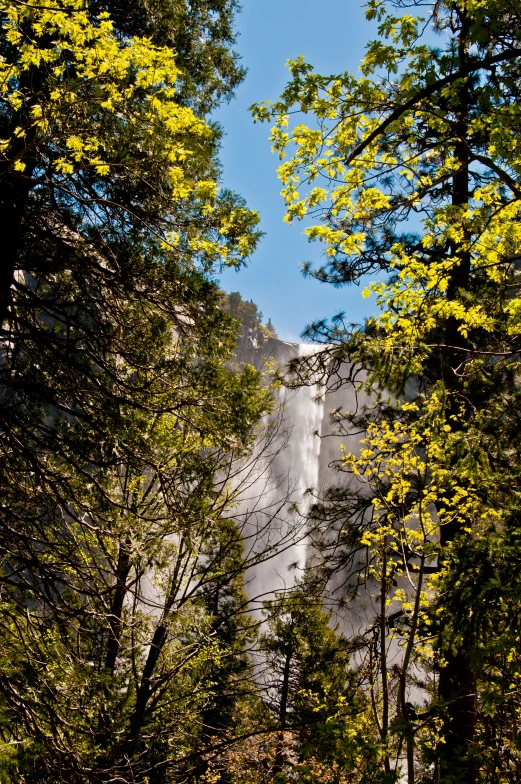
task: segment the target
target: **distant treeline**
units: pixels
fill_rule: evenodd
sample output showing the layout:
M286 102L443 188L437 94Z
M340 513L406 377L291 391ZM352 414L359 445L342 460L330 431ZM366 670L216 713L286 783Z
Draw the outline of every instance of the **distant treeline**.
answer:
M275 328L270 318L263 326L263 315L254 302L243 300L239 292L233 292L223 295L223 309L240 322L240 329L236 351L237 361L242 362L261 362L269 340L278 337Z

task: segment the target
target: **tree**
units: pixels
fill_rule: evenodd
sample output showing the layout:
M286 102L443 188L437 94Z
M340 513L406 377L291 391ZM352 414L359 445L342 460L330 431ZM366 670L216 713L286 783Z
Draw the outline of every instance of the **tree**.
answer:
M257 219L238 205L234 211L230 194L217 199L214 156L217 134L177 101L175 84L180 72L170 51L137 39L121 41L111 22L65 3L45 12L17 3L4 7L4 40L2 128L3 143L2 208L5 255L1 293L3 326L7 331L9 361L49 352L54 366L67 365L67 374L85 357L73 349L85 332L99 368L107 367L107 343L118 341L117 322L131 334L140 308L155 310L187 328L191 317L183 312L185 295L177 273L200 263L207 270L224 253L229 264L237 262L251 251L254 234L243 236L236 221L254 224ZM40 397L51 406L59 396L40 378L37 388L43 386L47 394ZM136 302L132 314L115 310L117 301ZM14 388L24 391L20 370ZM124 351L120 344L111 352L119 357ZM127 363L135 359L128 350ZM37 337L41 344L31 351ZM62 359L65 342L67 363Z
M228 330L212 296L212 287L196 269L209 270L215 262L238 263L255 245L254 217L228 193L216 196L215 132L176 99L176 80L180 73L171 52L142 39L123 39L103 12L99 16L80 5L65 1L44 9L28 4L5 4L2 8L2 163L0 199L4 254L0 287L0 318L4 335L1 384L3 389L4 485L30 460L32 472L45 474L45 454L61 452L64 459L77 460L70 440L81 432L82 465L110 463L114 452L121 405L158 411L170 364L176 362L171 353L172 330L183 340L198 329L201 301L207 298L214 316Z
M207 550L211 555L210 560L216 573L205 584L202 591L207 610L212 620L212 631L222 652L221 657L208 668L207 676L210 695L201 714L201 747L226 745L244 728L237 726L237 714L241 703L257 692L255 684L250 649L255 636L255 623L246 612L249 603L244 588L245 561L242 543L235 521L225 520L207 543ZM220 780L225 784L232 781L231 772L218 752L214 757L213 770L219 772ZM200 758L193 776L196 781L204 780L211 764L209 759Z
M39 535L39 547L13 550L3 561L3 607L0 643L4 665L2 683L5 739L23 754L10 761L14 778L24 776L27 781L54 781L57 774L65 781L104 781L116 775L126 781L153 774L158 782L170 778L205 751L204 741L195 733L215 696L215 673L232 672L243 656L239 643L222 632L224 627L233 623L232 609L223 598L248 567L267 552L252 552L244 559L240 554L244 524L230 520L240 487L232 487L232 463L247 453L255 432L253 425L269 404L269 390L259 395L257 374L250 368L243 375L227 373L215 363L205 368L198 388L192 383L194 402L181 413L139 418L140 434L147 444L148 460L144 465L136 456L104 471L70 476L75 501L59 507L56 496L37 480L33 482L34 508L41 518L30 519L27 506L22 507L26 534L33 540ZM212 406L201 407L202 394L212 391ZM210 607L212 597L221 595L217 605Z
M276 330L270 318L267 323L266 325L266 329L270 337L278 337L276 331Z
M176 66L180 71L177 95L180 102L191 106L200 117L206 115L222 102L233 97L234 91L245 76L245 69L241 66L239 55L230 48L235 44L234 18L240 7L236 0L160 0L152 5L142 0L135 2L117 2L106 0L90 5L96 14L106 10L120 34L126 37L137 36L150 39L155 46L166 46L175 54Z
M274 751L273 768L274 780L278 781L283 773L294 768L302 781L313 780L312 771L314 765L329 764L335 771L333 781L343 781L362 769L371 778L370 769L374 762L368 729L365 725L367 717L365 701L356 691L355 673L351 667L347 641L338 631L338 627L331 627L331 613L324 610L320 598L309 579L305 579L295 589L266 604L267 630L260 639L260 653L265 658L264 675L265 700L278 726L278 740Z
M257 119L276 119L272 140L282 159L291 143L295 152L280 165L288 220L316 217L304 233L324 246L327 262L321 269L304 271L335 286L357 282L367 273L383 272L384 281L370 284L382 312L360 329L351 329L340 314L331 326L323 321L310 326L306 334L330 346L298 367L297 384L318 371L342 385L341 363L348 358L367 372L366 382L401 395L407 387L418 407L413 414L381 400L361 418L345 417L345 426L404 427L401 438L421 451L402 467L411 492L404 492L401 522L410 528L419 491L406 476L416 474L415 462L430 443L430 417L439 422L445 442L428 474L442 472L445 477L433 499L439 519L440 598L435 601L438 624L439 681L434 701L444 742L438 746L430 777L438 781L477 781L489 752L477 739L481 701L474 658L482 645L489 651L491 627L479 626L486 638L481 640L475 624L460 624L460 633L449 642L454 617L472 617L474 603L456 609L443 587L458 585L462 563L471 575L479 549L473 543L483 535L489 546L517 514L517 424L498 412L517 409L518 345L519 164L512 140L519 129L519 15L516 5L500 1L484 5L466 0L449 0L422 7L426 21L398 11L418 4L375 2L368 3L368 16L379 21L379 38L369 44L359 78L346 74L323 78L300 58L290 64L292 79L278 102L255 108ZM359 523L368 498L352 484L345 493L329 494L329 506L339 534L353 546L361 544L366 526ZM420 37L428 24L445 34L440 48L425 44ZM295 111L313 116L311 122L292 122ZM393 430L382 452L393 453ZM409 760L409 781L414 781L416 760ZM379 529L385 510L373 517Z
M221 531L223 550L240 547L241 526L225 528L238 491L227 485L236 464L249 456L258 419L270 409L270 395L251 366L236 374L225 369L236 340L235 324L220 308L220 294L210 275L222 264L240 265L255 245L257 217L229 192L218 193L216 152L219 132L201 119L205 110L231 91L240 74L234 56L223 49L231 40L232 3L161 3L147 22L143 6L134 5L135 16L113 23L104 7L68 0L41 4L1 2L0 219L5 251L0 283L0 321L2 333L0 428L2 435L2 521L0 529L2 604L0 639L4 770L13 780L44 781L166 780L195 752L183 728L198 723L213 693L207 674L225 654L217 633L221 620L212 618L204 596L240 574L224 569L208 545ZM168 28L171 47L182 38L180 24L192 13L198 21L185 39L186 60L178 66L171 50L133 34L145 31L155 38Z
M223 309L240 322L240 332L236 349L236 357L239 362L250 362L256 366L263 362L267 348L266 344L270 338L277 338L271 319L265 327L262 323L263 315L252 301L244 301L239 292L232 292L223 296Z

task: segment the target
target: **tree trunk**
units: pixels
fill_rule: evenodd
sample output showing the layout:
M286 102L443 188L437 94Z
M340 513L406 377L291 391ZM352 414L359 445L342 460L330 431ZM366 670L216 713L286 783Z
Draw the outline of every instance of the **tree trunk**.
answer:
M276 748L275 759L272 772L273 778L283 770L284 758L284 733L286 722L287 708L289 692L289 680L293 650L292 645L289 645L287 649L284 663L280 705L279 712L280 730Z
M23 220L30 188L29 184L30 178L15 180L11 175L5 174L3 179L0 175L0 235L2 239L0 271L0 328L5 329L5 324L8 319L12 298L12 287L18 265L19 251Z
M122 616L123 606L127 588L126 583L130 570L130 542L128 541L120 544L120 548L118 558L115 589L111 608L110 623L110 634L107 646L107 650L105 664L105 668L110 674L114 673L115 665L119 651L122 625Z
M476 779L473 765L467 758L474 740L476 716L475 691L475 678L470 665L470 641L465 641L456 653L451 650L444 651L445 666L440 670L439 697L444 707L442 733L445 741L440 750L440 781L461 782L465 784L475 784ZM455 207L469 204L470 194L468 125L469 95L468 80L464 80L459 91L459 104L456 115L454 156L460 167L453 173L452 203ZM462 361L453 347L464 343L454 318L449 318L445 336L446 348L442 371L442 378L449 392L454 391L459 384L454 369ZM471 256L467 241L471 238L465 235L463 247L454 243L450 253L459 257L460 261L453 273L447 293L448 298L456 298L459 290L468 288L471 268ZM468 21L465 7L460 12L460 28L458 48L458 68L463 67L468 61ZM460 532L459 524L450 523L441 528L441 548L451 543Z

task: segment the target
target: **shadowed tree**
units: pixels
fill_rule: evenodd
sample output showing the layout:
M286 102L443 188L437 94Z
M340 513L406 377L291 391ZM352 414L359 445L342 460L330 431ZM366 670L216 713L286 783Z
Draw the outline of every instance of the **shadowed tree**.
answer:
M404 469L406 486L431 438L429 415L443 426L432 475L444 475L432 500L438 516L439 598L433 602L438 633L439 678L432 708L443 738L431 760L427 780L474 783L490 764L479 726L482 696L474 662L483 644L472 623L460 623L458 635L451 637L454 617L474 615L473 603L457 608L443 588L473 575L474 539L484 536L490 544L517 511L517 462L518 423L500 412L517 410L518 400L520 173L514 140L520 128L519 93L521 50L519 43L519 8L512 2L476 3L466 0L427 3L374 1L367 4L367 16L378 21L378 37L368 45L360 77L347 74L320 76L301 57L290 63L292 78L278 101L255 107L256 118L276 120L271 139L282 160L280 172L289 221L307 218L306 235L324 246L326 263L316 270L305 265L304 272L336 286L358 283L369 272L381 277L367 289L376 295L381 312L360 329L347 324L344 316L310 325L305 334L327 345L322 352L295 364L294 386L326 376L333 387L356 383L357 366L366 372L360 377L370 385L415 398L416 410L407 412L391 401L381 401L354 416L337 411L336 420L348 433L371 426L390 430L381 450L393 450L394 422L406 443L415 437L418 452ZM351 484L343 494L333 488L327 500L332 540L338 535L335 558L345 549L353 553L362 542L367 494ZM403 517L412 526L417 524L409 516L419 498L414 487L404 494ZM421 37L427 26L442 33L438 47ZM347 360L356 364L347 378L341 364ZM414 781L416 760L409 763L409 781ZM416 427L425 416L423 435Z

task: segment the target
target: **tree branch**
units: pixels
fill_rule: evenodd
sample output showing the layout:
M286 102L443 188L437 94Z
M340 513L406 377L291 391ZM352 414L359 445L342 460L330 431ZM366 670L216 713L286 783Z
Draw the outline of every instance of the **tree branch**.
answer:
M344 164L349 165L379 136L396 120L400 118L405 112L412 108L420 101L431 96L448 85L477 71L514 58L521 56L521 48L513 48L477 62L470 62L463 67L432 84L425 87L396 109L365 139L356 147L346 160Z

